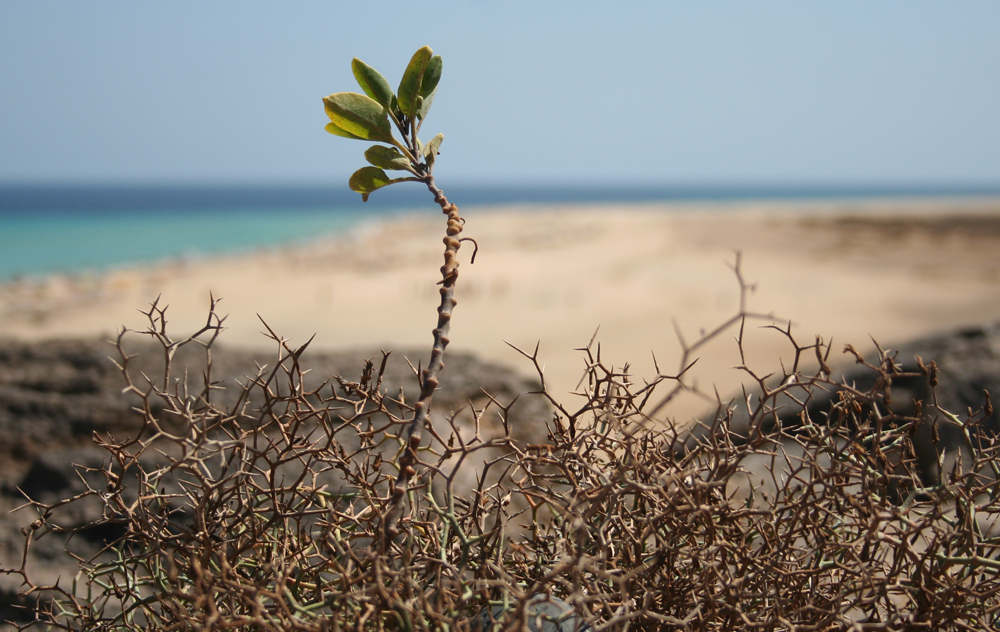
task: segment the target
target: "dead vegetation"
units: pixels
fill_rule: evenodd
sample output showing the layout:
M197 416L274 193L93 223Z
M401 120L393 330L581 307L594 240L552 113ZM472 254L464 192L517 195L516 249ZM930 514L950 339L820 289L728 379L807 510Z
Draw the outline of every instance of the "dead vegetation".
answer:
M982 409L954 414L926 401L903 407L893 400L893 381L920 376L935 386L937 368L929 362L906 374L889 352L870 359L853 355L875 378L867 391L831 380L831 349L820 341L802 346L784 331L796 353L781 376L761 376L747 366L746 419L732 427L735 406L721 405L711 427L690 435L660 423L701 343L730 331L743 332L753 320L743 304L737 317L686 346L678 373L643 382L603 364L594 343L584 351L588 365L578 405L572 407L542 391L552 407L543 444L519 443L497 401L477 410L472 429L440 417L424 428L431 438L419 443L395 532L388 530L415 405L384 391L380 357L365 365L356 381L334 376L317 388L304 388L300 349L274 336L281 358L248 379L235 405L216 405L210 352L223 324L213 308L203 330L181 340L170 337L162 310L154 305L144 332L163 348L162 375L135 375L120 339L121 365L128 391L141 400L145 429L131 437L96 436L109 455L101 470L84 472L90 491L56 505L28 504L36 519L25 530L25 555L36 539L98 529L108 541L102 555L80 562L80 574L48 586L33 584L28 566L6 571L21 575L27 597L40 599L36 628L75 630L456 630L480 628L570 630L887 630L995 629L1000 607L997 485L1000 464L994 439L979 423L993 411L987 394ZM84 498L100 497L104 515L86 526L68 529L59 524L60 511ZM178 347L202 345L201 374L170 364ZM812 394L833 388L840 394L823 414L809 413ZM567 611L562 620L542 621L541 602L558 604ZM936 444L943 426L962 439L959 451Z

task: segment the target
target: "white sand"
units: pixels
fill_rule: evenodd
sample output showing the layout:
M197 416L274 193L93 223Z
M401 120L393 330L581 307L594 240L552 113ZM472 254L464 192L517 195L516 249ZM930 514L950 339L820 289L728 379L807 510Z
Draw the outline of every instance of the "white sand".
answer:
M470 266L471 243L463 245L451 347L530 371L531 366L504 342L531 350L538 342L547 380L555 393L573 390L584 366L583 355L572 350L586 345L598 327L603 361L619 366L628 361L637 380L654 376L653 352L663 373L676 372L680 349L672 321L689 341L737 312L739 291L735 276L727 267L741 250L743 277L758 286L749 303L751 311L773 313L783 326L790 319L799 342L810 343L816 334L834 340L837 357L843 342L870 349L869 335L887 345L945 329L1000 320L1000 199L933 203L900 200L869 203L560 207L467 209L465 234L480 245L476 263ZM230 346L269 347L257 314L278 332L299 344L316 332L315 348L429 348L436 315L444 217L429 210L426 216L410 217L306 247L126 269L95 275L0 285L0 321L5 335L31 339L74 336L112 336L118 327L144 328L141 309L160 294L176 332L190 331L204 322L210 293L223 298L220 311L230 314L222 342ZM731 368L740 362L731 331L705 350L693 376L703 388L715 383L723 394L731 394L744 376ZM786 339L757 321L747 331L748 363L762 372L775 371L790 349ZM670 409L673 416L684 418L704 410L705 402L689 397ZM852 223L850 217L870 218L865 224Z

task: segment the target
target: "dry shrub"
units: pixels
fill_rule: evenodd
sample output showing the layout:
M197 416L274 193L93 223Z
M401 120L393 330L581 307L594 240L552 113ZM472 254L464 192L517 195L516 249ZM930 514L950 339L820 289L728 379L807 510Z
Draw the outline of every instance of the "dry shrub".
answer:
M39 517L26 531L25 556L36 538L100 527L113 534L101 556L81 561L79 576L54 586L34 585L24 564L19 570L29 594L43 597L34 627L74 630L461 630L488 625L495 610L498 629L691 630L824 630L995 629L1000 607L997 542L993 532L1000 461L994 440L978 427L991 405L958 417L925 401L907 415L890 411L893 379L904 377L892 356L882 352L870 363L855 355L877 379L865 392L831 380L828 345L799 345L786 329L795 359L782 375L751 377L740 428L731 427L736 406L720 405L713 425L691 435L652 420L684 385L683 373L700 345L723 332L722 326L685 348L680 373L636 385L626 372L606 367L592 345L585 351L588 362L580 406L572 409L543 391L552 405L547 444L527 445L516 442L499 403L475 411L475 432L439 418L421 449L397 536L384 528L414 406L381 388L380 358L366 364L357 382L335 376L318 388L304 389L299 349L275 336L279 361L248 378L237 404L223 409L213 402L211 349L222 325L213 305L206 326L190 338L171 339L160 307L150 308L147 334L162 344L165 371L159 376L133 375L124 332L117 343L126 390L140 397L146 427L134 438L98 437L109 458L86 494L55 505L30 504ZM937 473L929 482L917 436L928 426L952 425L964 439L960 459L935 450ZM61 528L56 517L65 505L96 497L103 503L103 518L77 529ZM205 359L199 376L172 366L173 352L185 345L203 345ZM839 397L821 418L809 413L810 399L820 389L838 389ZM562 621L543 622L531 605L550 598L570 611ZM477 421L497 415L505 432L485 437ZM742 328L753 315L741 312L726 324ZM934 385L934 366L920 369ZM472 470L477 484L462 486Z

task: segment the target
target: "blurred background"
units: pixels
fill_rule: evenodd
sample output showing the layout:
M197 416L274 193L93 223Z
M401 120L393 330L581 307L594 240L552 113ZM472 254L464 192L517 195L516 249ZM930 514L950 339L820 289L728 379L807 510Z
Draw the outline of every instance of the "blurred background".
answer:
M444 79L424 133L445 132L439 182L472 203L990 194L1000 191L1000 37L1000 6L992 2L867 2L807 3L552 2L449 0L419 6L310 2L279 6L261 2L83 3L64 1L0 4L0 251L0 277L112 264L116 261L247 247L342 230L366 214L345 185L365 150L323 133L322 95L357 90L349 63L355 55L381 71L395 85L412 51L428 43L445 59ZM372 197L367 216L426 203L418 187L397 187ZM255 217L244 230L223 235L204 215L224 208ZM121 231L142 234L130 223L141 209L156 237L121 248ZM280 230L268 219L277 208L284 213Z

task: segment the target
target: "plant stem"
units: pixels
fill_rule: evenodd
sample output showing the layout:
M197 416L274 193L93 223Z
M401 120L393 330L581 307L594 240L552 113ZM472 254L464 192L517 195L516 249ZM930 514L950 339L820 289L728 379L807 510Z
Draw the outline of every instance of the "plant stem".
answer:
M455 286L458 276L457 253L460 247L459 235L462 231L463 222L457 206L448 202L444 194L434 183L433 176L428 175L422 179L447 217L447 234L443 241L445 245L444 264L440 269L442 276L437 326L433 331L434 340L430 360L420 376L420 397L414 406L414 416L404 433L406 447L399 461L399 473L392 489L392 496L389 507L383 519L383 546L388 546L389 542L399 534L398 524L403 514L407 487L416 473L417 452L422 442L423 429L428 422L432 397L439 383L439 373L444 368L443 358L445 349L449 342L450 322L453 310L457 302L454 297Z

